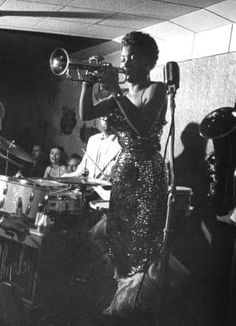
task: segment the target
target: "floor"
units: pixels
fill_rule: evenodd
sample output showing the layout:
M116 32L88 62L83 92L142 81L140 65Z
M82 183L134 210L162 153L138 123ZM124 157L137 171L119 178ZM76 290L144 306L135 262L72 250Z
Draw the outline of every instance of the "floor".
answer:
M113 271L111 265L107 263L106 256L101 256L100 251L86 242L86 236L72 241L68 247L65 276L56 296L47 300L43 306L24 307L23 326L235 326L229 319L229 297L227 273L221 266L225 266L225 254L231 245L222 247L223 240L229 235L227 228L222 231L223 235L218 236L214 249L208 246L194 222L185 222L172 240L172 253L189 269L190 275L183 277L173 277L173 271L169 274L171 281L166 288L162 308L162 313L158 320L157 315L145 314L133 314L127 318L107 317L102 312L110 303L116 288L116 282L113 278ZM17 326L23 324L11 322L6 326ZM6 295L2 293L2 302L6 301Z
M227 289L228 284L223 271L214 272L208 271L209 267L206 261L211 257L210 265L216 269L218 265L214 266L214 261L211 250L209 254L204 246L200 248L201 241L198 237L198 252L193 263L187 256L183 257L177 252L185 250L180 245L175 247L173 251L178 258L182 259L191 272L189 276L181 278L172 277L172 272L170 273L171 285L166 287L162 310L162 314L159 320L157 316L145 315L133 315L126 319L121 319L114 317L106 317L101 313L109 304L116 289L116 283L113 277L113 271L110 265L106 263L106 259L99 259L101 257L94 247L80 245L80 250L73 248L74 254L71 251L71 257L78 257L71 260L71 266L67 272L67 276L61 290L60 299L50 303L47 308L48 314L41 320L37 326L131 326L222 326L230 325L228 306L229 295ZM197 264L197 260L201 260L197 255L203 255L203 251L206 259ZM186 241L184 246L186 246L188 235L184 238L181 231L181 239ZM191 242L193 236L193 232L191 232ZM190 253L195 254L192 248ZM32 326L36 326L35 322Z

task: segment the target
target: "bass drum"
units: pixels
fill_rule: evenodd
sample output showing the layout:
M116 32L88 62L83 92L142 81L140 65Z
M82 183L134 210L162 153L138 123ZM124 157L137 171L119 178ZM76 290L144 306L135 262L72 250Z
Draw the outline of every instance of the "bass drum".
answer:
M8 177L0 174L0 211L6 212L11 214L15 214L17 210L19 199L21 199L22 203L22 213L27 217L33 220L36 218L36 215L40 208L41 208L45 205L47 196L47 192L45 188L42 188L31 182L27 180L23 179L19 179L12 177Z

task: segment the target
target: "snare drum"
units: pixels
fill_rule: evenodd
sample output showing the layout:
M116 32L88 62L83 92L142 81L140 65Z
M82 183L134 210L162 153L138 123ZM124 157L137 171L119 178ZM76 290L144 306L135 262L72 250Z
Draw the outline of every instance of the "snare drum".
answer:
M191 210L191 200L193 193L192 189L187 187L177 186L176 187L176 195L175 199L174 208L175 213L182 217L187 216L190 214Z
M61 195L51 195L48 197L48 201L46 205L45 210L51 212L64 213L68 213L73 214L77 212L81 209L82 203L82 197L80 196L72 196L60 194Z
M25 179L19 179L12 177L8 177L0 174L0 211L7 212L12 214L16 213L17 205L20 197L22 201L22 210L23 214L30 218L35 219L40 206L42 207L45 203L45 198L47 194L46 190Z

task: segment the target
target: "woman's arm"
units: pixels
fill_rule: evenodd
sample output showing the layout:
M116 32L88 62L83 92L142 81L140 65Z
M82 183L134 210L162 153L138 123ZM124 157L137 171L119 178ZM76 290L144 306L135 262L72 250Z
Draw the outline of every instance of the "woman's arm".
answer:
M83 121L95 119L99 117L104 116L111 112L115 108L116 104L111 94L111 96L110 96L106 99L96 104L93 104L93 85L83 82L82 84L82 88L80 97L79 108L79 115L81 120Z
M50 166L46 167L43 178L48 178L49 176Z

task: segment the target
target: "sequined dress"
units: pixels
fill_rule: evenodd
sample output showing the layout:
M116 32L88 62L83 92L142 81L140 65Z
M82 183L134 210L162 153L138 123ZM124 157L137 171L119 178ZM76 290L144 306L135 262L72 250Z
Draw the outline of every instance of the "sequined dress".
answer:
M159 259L162 246L163 231L165 220L165 215L167 192L167 175L164 161L160 153L160 138L165 120L157 120L153 125L147 135L143 136L138 136L130 126L118 108L108 117L110 124L116 133L122 150L117 163L117 167L114 175L107 224L107 231L109 252L119 277L127 277L139 272L143 271L154 261Z

